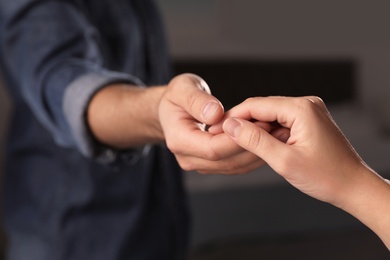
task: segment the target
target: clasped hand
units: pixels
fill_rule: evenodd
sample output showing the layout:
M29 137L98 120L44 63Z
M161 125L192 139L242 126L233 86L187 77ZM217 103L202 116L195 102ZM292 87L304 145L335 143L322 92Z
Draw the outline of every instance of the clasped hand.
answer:
M166 91L162 97L159 107L159 120L164 133L166 143L168 147L175 155L178 162L183 169L189 171L193 170L204 173L238 174L248 172L264 165L264 161L251 152L247 151L237 144L226 134L222 131L215 133L206 132L203 126L216 124L224 118L224 108L217 98L211 95L205 82L198 76L191 74L184 74L176 77L168 84Z
M357 168L364 168L364 164L333 121L322 100L316 97L309 97L289 98L285 97L251 98L238 105L225 113L222 104L205 89L206 84L200 77L190 74L184 74L173 79L168 86L159 106L159 115L160 121L168 148L174 153L179 163L184 170L195 170L201 173L212 173L235 174L245 173L255 169L267 163L290 183L302 191L314 197L324 201L333 202L340 192L344 191L345 181L354 181ZM203 129L201 123L211 125L207 132Z

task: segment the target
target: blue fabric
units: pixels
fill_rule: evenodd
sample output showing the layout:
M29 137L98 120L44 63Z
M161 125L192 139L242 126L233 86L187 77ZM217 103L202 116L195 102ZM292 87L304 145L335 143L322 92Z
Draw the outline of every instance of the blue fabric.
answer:
M182 186L181 171L171 153L162 145L147 145L143 148L126 151L116 151L97 142L90 133L85 121L85 110L93 94L108 83L121 82L144 86L167 83L171 75L169 61L159 15L151 0L0 0L0 63L14 106L7 146L4 213L5 227L9 237L8 259L28 260L79 259L184 259L188 242L188 216L185 193Z

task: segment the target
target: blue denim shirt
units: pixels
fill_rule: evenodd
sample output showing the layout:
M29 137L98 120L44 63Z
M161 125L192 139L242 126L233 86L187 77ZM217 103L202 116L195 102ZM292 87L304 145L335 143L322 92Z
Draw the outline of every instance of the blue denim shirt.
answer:
M149 0L0 0L0 60L2 72L13 100L13 115L8 137L4 211L5 227L9 237L8 259L50 260L59 259L184 259L188 238L188 218L185 193L182 187L181 172L172 154L162 145L148 145L142 148L126 151L117 151L101 145L92 136L85 122L85 111L91 96L101 88L111 83L120 82L143 86L167 83L170 76L170 67L159 15L153 3Z

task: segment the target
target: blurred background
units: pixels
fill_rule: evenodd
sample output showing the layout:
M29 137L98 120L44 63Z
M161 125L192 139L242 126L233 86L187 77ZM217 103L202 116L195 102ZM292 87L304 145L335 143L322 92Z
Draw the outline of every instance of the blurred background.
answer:
M389 17L390 2L386 0L364 1L360 0L326 1L298 0L294 1L278 0L269 1L247 0L159 0L164 17L176 73L189 72L197 73L208 82L214 95L218 97L227 109L251 96L284 95L317 95L323 97L336 121L365 161L382 175L390 178L390 50ZM205 176L189 172L186 176L186 184L189 190L191 206L193 213L192 259L387 259L389 255L382 242L359 222L340 210L306 196L293 188L269 168L264 168L243 176Z
M386 0L365 1L361 0L325 1L301 0L290 1L282 0L265 1L247 0L157 0L162 10L176 73L189 72L199 74L208 82L214 95L218 97L227 109L251 96L284 95L318 95L324 99L336 121L364 160L381 175L390 178L390 49L390 17L388 13L390 2ZM388 259L388 252L380 240L370 231L349 215L333 207L310 198L291 187L268 167L240 176L205 176L190 172L186 173L186 183L190 196L190 203L193 214L193 230L190 260L267 259ZM4 90L0 85L0 147L3 148L8 116L12 107ZM3 166L2 154L0 150L0 170Z

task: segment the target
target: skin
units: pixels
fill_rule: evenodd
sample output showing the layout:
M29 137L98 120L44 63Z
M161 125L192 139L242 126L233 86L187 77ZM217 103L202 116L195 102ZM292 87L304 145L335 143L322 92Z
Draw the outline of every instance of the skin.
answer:
M340 208L354 216L371 229L380 237L389 250L390 248L390 184L366 165L347 140L335 123L321 99L317 97L302 97L298 98L276 97L263 98L259 97L249 99L227 112L223 123L217 124L209 130L213 133L217 133L223 130L236 143L243 148L257 155L268 164L291 184L303 192L317 199L331 204ZM272 134L252 122L254 120L273 125L273 132L278 134Z
M227 135L222 131L214 134L204 130L204 124L210 125L218 123L223 119L224 113L223 107L219 100L210 94L206 83L198 76L191 74L184 74L173 78L167 86L161 86L146 88L138 88L133 86L118 84L107 86L94 95L88 107L87 114L87 122L94 136L102 143L119 149L123 149L140 146L151 143L165 142L170 150L174 153L180 166L185 170L190 171L194 170L203 173L238 174L245 173L264 165L264 161L260 160L257 156L239 146Z
M206 83L200 78L190 73L175 77L168 85L142 89L124 84L114 84L102 89L92 98L87 111L87 122L94 136L102 143L120 149L135 147L150 143L166 142L167 146L175 155L182 168L186 170L194 170L204 173L238 174L248 172L261 166L266 162L278 173L299 190L315 198L332 204L350 213L372 229L384 242L389 249L390 247L390 185L365 164L349 143L337 126L322 101L316 97L288 98L281 97L251 98L224 114L223 105L208 92ZM208 131L204 131L204 124L213 125Z

